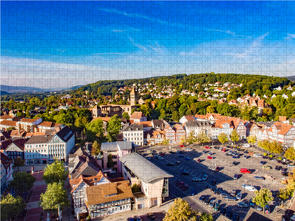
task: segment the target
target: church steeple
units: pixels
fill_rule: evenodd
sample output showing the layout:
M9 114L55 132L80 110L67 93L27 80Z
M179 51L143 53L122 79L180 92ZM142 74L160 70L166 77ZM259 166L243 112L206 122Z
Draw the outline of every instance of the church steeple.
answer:
M131 105L136 105L137 99L137 94L135 90L135 87L132 87L132 89L130 93L130 101Z

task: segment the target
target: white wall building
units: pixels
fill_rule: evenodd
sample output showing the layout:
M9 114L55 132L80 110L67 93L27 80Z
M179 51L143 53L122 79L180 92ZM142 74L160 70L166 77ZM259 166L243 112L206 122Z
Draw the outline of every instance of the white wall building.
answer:
M129 125L127 128L123 129L123 140L126 141L130 141L134 143L136 145L140 146L144 144L144 134L143 125L131 124L133 125Z

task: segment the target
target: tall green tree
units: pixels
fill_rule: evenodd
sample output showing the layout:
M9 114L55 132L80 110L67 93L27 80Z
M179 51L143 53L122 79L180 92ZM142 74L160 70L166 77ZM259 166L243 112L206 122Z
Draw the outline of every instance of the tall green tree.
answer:
M25 192L29 192L32 188L36 180L37 179L30 174L31 173L22 172L18 172L13 175L13 180L10 181L9 185L17 195L22 196Z
M288 192L287 188L282 188L278 191L280 192L277 194L278 197L281 201L281 206L283 204L284 200L288 199L290 195L289 190Z
M235 143L235 142L239 141L239 135L236 130L235 128L231 133L231 137L230 135L231 140Z
M226 142L228 141L228 136L224 133L220 133L218 137L218 139L220 142L221 144L222 142L222 145Z
M285 152L284 156L289 160L295 161L295 151L294 147L289 147L291 148L288 148Z
M174 202L165 215L163 221L195 221L197 217L198 212L193 210L188 203L184 200L180 198L176 198L174 201Z
M97 119L87 124L86 127L87 140L94 141L96 139L102 140L103 138L103 121L101 119Z
M204 143L207 143L211 141L210 138L205 134L207 133L202 132L198 134L196 138L196 141L202 143L202 147Z
M113 157L112 154L109 154L108 157L107 167L110 168L114 167Z
M111 142L116 141L116 137L115 136L120 133L119 132L122 126L121 125L121 120L118 116L117 114L110 118L110 119L107 124L107 132L108 130L107 138L109 142Z
M40 198L40 205L43 209L45 211L57 213L58 211L58 205L60 205L60 209L62 210L70 205L69 201L68 196L64 188L62 183L55 182L55 183L48 184L45 194L41 193Z
M19 196L15 197L13 197L10 193L2 198L0 203L1 207L1 220L12 220L14 219L25 209L26 205L22 197Z
M176 122L178 122L180 118L179 113L177 111L173 111L172 116L172 120Z
M130 117L128 113L126 112L125 111L122 115L122 118L125 118L126 120L130 120Z
M263 213L264 211L264 207L267 205L273 200L272 193L269 189L263 188L258 191L255 191L255 195L256 195L252 200L255 204L262 207L263 209Z
M68 172L66 170L63 163L60 161L56 160L55 162L50 165L48 164L46 168L44 169L44 173L42 177L42 179L44 179L47 184L48 184L56 182L63 182L66 180Z
M92 149L91 152L92 150L92 155L98 155L100 153L101 149L101 144L96 141L94 141L92 145Z
M202 213L201 214L199 218L199 221L214 221L212 214L208 214L204 212Z
M247 141L252 145L256 142L256 136L255 135L251 135L247 137Z

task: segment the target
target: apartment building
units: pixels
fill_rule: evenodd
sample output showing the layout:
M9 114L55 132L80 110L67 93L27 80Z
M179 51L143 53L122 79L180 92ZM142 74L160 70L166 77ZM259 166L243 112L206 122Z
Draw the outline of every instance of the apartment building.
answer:
M134 143L135 145L140 146L144 145L144 134L143 125L142 125L133 124L128 126L124 129L123 130L123 140L126 141L130 141Z
M149 208L153 206L161 206L163 198L169 196L169 178L174 177L167 173L137 153L131 153L119 158L123 165L123 169L122 171L124 179L130 181L131 185L137 184L141 186L141 191L137 193L134 193L134 206L136 209Z
M186 136L188 137L193 131L193 135L196 136L201 133L205 133L207 136L211 136L211 123L208 121L187 121L184 126L186 131Z

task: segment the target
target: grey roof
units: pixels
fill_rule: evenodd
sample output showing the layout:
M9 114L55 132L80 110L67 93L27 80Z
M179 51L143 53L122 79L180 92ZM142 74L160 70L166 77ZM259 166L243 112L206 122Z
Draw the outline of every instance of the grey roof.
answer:
M134 174L143 181L147 183L151 182L157 179L173 177L173 175L169 174L158 167L137 153L132 153L125 155L119 159L123 164L131 170L133 174Z
M115 143L117 143L121 150L131 150L132 148L132 142L130 141L118 141Z
M268 122L257 122L257 124L261 125L265 125L265 126L270 128L273 124L277 122L278 121L272 121Z
M187 122L186 122L185 126L190 127L196 127L207 126L211 126L211 125L209 121L189 121Z
M118 141L116 142L110 142L102 143L101 146L101 151L117 151L119 146L121 150L128 150L132 149L132 142L130 141Z
M132 124L127 127L122 130L124 131L143 131L143 125L133 124Z
M116 151L118 150L117 143L115 142L104 142L106 143L101 143L101 151Z

